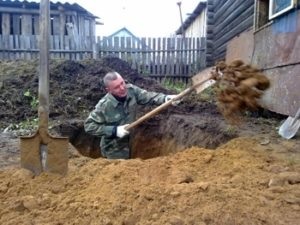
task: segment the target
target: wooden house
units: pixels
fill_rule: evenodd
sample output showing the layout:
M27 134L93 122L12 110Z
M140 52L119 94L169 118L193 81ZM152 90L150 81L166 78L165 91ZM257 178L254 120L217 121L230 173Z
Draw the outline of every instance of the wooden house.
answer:
M278 113L288 115L294 115L300 106L300 95L298 89L300 86L300 27L300 1L290 0L207 0L206 58L206 66L213 66L217 61L224 60L229 62L235 59L241 59L260 68L267 75L271 82L271 86L264 96L262 103L263 107ZM189 23L185 21L186 26L184 30L188 30ZM195 18L199 12L195 10Z
M94 44L95 46L95 29L97 21L95 20L98 18L76 3L73 4L56 2L58 3L50 2L50 14L51 20L50 25L51 29L50 46L50 50L55 51L60 51L60 53L71 53L71 51L81 51L92 50ZM0 0L0 53L5 54L5 50L10 50L14 49L21 54L29 49L33 52L38 50L37 41L39 33L39 3L24 1Z
M105 48L111 44L108 43L112 43L112 45L117 46L122 46L122 48L130 47L131 50L134 51L142 48L147 49L147 45L141 41L141 38L140 38L135 35L125 27L124 27L120 29L111 34L111 35L103 37L101 41L99 42L100 44L100 48Z
M207 15L207 3L205 2L199 2L199 3L192 13L191 13L178 29L176 32L176 35L181 35L185 37L206 37L206 33Z
M253 46L248 51L252 52L252 57L251 62L261 68L271 81L271 87L264 97L264 101L265 107L271 110L282 114L294 116L300 107L300 96L299 92L300 82L300 12L300 1L288 0L271 0L267 1L261 0L255 0L255 10L254 14L255 18L255 22L252 30Z
M125 27L123 27L107 37L107 38L122 37L131 37L137 40L139 39L130 31Z

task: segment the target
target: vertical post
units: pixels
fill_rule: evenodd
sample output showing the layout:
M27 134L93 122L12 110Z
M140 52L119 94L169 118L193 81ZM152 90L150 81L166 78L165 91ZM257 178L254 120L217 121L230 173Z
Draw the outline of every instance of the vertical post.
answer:
M181 6L181 2L177 2L177 4L179 8L180 17L181 25L181 32L183 39L185 36L183 26L183 20Z
M179 63L179 71L183 76L184 72L184 63L185 47L185 37L183 25L182 11L181 8L181 2L177 2L177 4L179 8L180 17L181 25L181 33L182 37L181 42L181 51L180 53L181 59Z

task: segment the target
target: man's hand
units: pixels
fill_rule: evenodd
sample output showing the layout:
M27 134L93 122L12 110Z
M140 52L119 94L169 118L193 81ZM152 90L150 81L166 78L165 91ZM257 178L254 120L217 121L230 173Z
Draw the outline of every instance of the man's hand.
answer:
M118 126L116 129L116 136L120 138L122 138L130 133L129 132L129 131L124 128L130 124L126 124L124 125Z
M165 102L167 102L175 98L177 95L167 95L165 98ZM175 100L177 101L173 101L172 104L174 106L178 105L181 101L179 100Z

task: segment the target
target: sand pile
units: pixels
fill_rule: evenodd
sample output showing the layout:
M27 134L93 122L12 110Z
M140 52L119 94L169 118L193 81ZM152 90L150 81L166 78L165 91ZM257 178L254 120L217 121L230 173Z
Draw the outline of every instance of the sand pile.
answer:
M71 158L69 174L65 177L51 174L45 174L35 177L29 171L15 168L0 172L0 224L95 224L108 225L119 224L160 225L165 224L180 225L189 224L199 225L220 224L224 225L241 224L277 224L294 225L300 222L300 169L299 164L293 164L278 158L272 157L263 145L259 145L255 139L240 138L231 141L216 150L211 150L194 147L167 157L160 157L147 160L136 159L128 160L120 160L92 159L79 156Z

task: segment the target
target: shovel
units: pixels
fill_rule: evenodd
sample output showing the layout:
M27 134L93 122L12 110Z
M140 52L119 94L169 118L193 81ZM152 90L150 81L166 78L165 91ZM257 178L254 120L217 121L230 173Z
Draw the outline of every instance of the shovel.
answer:
M210 67L200 72L194 76L192 78L193 85L180 93L174 98L162 104L146 114L141 117L132 123L125 127L127 131L135 127L141 123L157 114L168 107L174 102L175 102L181 99L185 96L191 93L192 93L195 89L196 93L200 93L207 88L213 85L216 82L212 78L211 72L213 67Z
M52 137L48 132L49 108L49 35L50 9L49 0L40 0L40 31L39 46L40 50L39 73L39 78L38 101L39 99L38 116L39 120L38 129L34 135L21 137L20 141L21 155L21 167L28 169L37 175L44 171L62 174L66 174L68 165L68 138L60 137Z
M286 139L291 139L297 132L300 126L300 107L296 113L295 117L293 117L289 116L280 127L279 130L279 135Z

